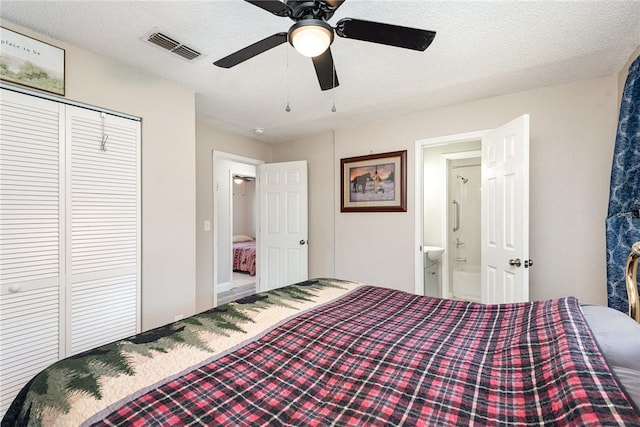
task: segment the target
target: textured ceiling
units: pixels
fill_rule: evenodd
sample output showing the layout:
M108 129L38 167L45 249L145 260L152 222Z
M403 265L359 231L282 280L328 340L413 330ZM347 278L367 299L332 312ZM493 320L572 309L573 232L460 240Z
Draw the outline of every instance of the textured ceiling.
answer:
M617 73L640 43L640 1L411 1L347 0L328 23L334 24L345 16L437 31L436 39L424 53L336 37L331 49L341 86L331 91L320 91L311 60L300 55L286 43L230 69L215 68L212 62L274 33L286 31L293 22L287 18L280 18L241 0L189 1L22 1L1 0L0 12L2 18L117 61L140 71L172 80L195 91L197 118L226 130L270 142L277 142L377 119L513 92ZM141 40L154 28L203 53L203 57L190 63ZM265 129L261 136L252 132L257 127ZM288 100L292 112L284 111ZM335 101L337 112L330 111Z

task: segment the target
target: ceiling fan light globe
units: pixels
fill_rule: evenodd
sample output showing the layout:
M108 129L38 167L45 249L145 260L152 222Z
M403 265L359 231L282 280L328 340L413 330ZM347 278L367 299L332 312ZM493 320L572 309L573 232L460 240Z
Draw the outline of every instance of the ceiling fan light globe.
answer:
M329 25L322 21L318 20L299 21L290 29L289 36L289 41L300 54L309 57L315 57L325 52L331 44L333 40L333 30Z

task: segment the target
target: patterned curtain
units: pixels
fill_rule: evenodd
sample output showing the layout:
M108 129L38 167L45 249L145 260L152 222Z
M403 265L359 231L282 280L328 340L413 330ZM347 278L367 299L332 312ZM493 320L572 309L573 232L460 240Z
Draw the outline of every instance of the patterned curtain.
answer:
M607 283L608 305L613 308L626 313L628 309L628 301L624 273L626 262L632 244L640 240L640 56L630 66L622 98L612 166L610 189L610 196L606 226L607 254Z

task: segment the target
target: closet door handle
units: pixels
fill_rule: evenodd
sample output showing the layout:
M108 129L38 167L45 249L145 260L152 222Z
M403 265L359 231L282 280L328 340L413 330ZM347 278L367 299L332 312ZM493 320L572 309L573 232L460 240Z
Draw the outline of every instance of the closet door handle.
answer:
M107 151L106 144L107 141L109 136L106 134L104 134L101 142L100 147L101 151L105 152Z

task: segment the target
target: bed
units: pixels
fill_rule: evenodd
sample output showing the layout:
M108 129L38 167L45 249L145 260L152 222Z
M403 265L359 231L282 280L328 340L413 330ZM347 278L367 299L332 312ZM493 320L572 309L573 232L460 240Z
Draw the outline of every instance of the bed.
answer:
M256 273L256 243L254 239L249 236L233 236L233 270L236 271L249 273L253 277Z
M613 338L623 324L631 338L640 336L640 325L622 314L619 325L602 321L598 339L587 322L585 310L574 297L497 306L419 296L405 292L335 279L315 279L247 297L176 322L59 361L38 374L17 396L2 422L2 426L25 425L485 425L640 425L640 413L614 371L640 362L622 357L611 365L600 350L603 343L615 346ZM626 337L625 351L640 355L640 341ZM606 311L596 310L606 320Z

